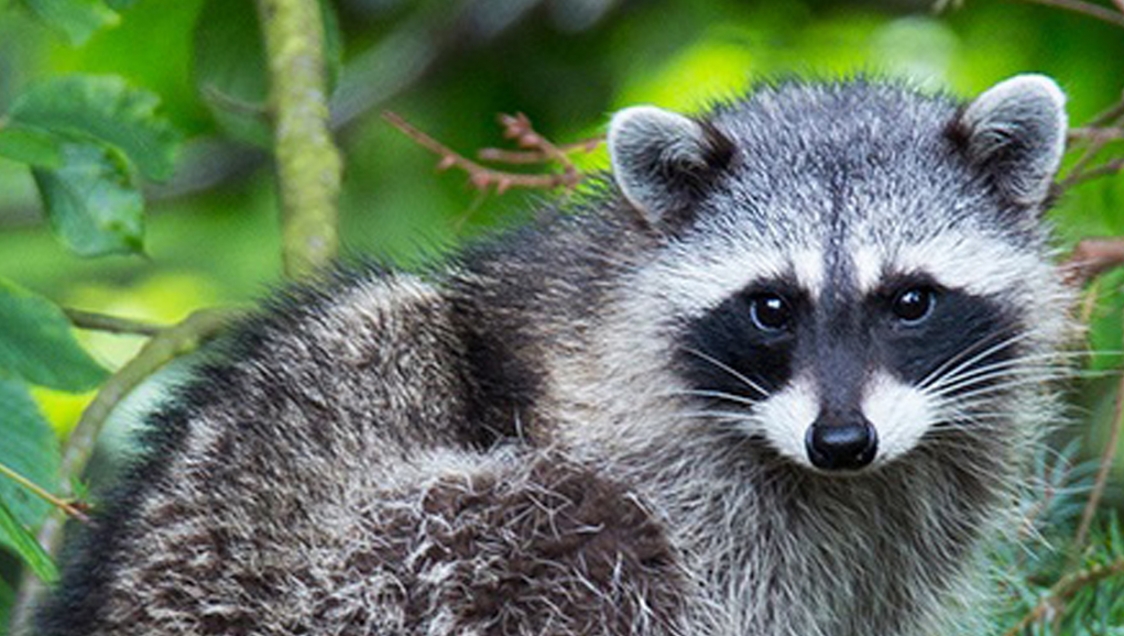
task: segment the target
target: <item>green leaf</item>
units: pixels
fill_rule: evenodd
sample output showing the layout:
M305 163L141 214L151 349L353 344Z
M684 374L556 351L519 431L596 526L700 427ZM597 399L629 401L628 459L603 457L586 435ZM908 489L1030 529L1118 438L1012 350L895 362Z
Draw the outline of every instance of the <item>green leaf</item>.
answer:
M23 526L16 519L6 506L0 500L0 541L12 548L40 579L46 582L52 582L58 579L57 568L50 556L37 542L34 536Z
M266 148L272 146L272 132L267 114L268 76L263 43L254 3L223 0L207 0L201 10L194 34L193 61L196 83L202 97L216 121L228 135L241 141ZM325 52L329 89L334 86L342 65L342 42L338 22L330 3L321 1L320 5L322 20L325 27Z
M0 404L4 404L4 417L0 419L0 437L4 442L0 462L23 477L46 489L56 481L59 467L59 450L55 436L22 382L0 379ZM9 548L24 560L41 579L52 582L57 576L54 564L36 541L30 529L39 528L51 505L5 475L0 475L0 544Z
M75 75L51 79L37 84L16 98L8 115L11 121L59 133L93 138L120 149L149 179L162 180L171 177L181 136L166 119L156 114L160 99L150 92L130 86L120 77Z
M59 30L66 35L73 45L78 46L84 44L95 31L107 26L116 25L121 18L101 0L23 0L24 5L43 22Z
M21 378L29 383L72 392L86 391L95 388L105 379L107 372L92 359L78 344L72 335L69 322L59 308L47 300L0 278L0 378ZM2 421L7 422L9 408L6 401L4 405Z
M58 168L62 162L59 139L48 132L33 128L9 125L0 129L0 155L8 158L35 166L49 168Z
M3 441L0 451L0 464L47 491L51 491L57 480L60 458L60 453L56 436L48 423L42 415L24 383L10 379L0 379L0 404L4 404L4 416L0 423L0 437ZM27 528L38 528L46 515L50 511L51 505L5 474L0 474L0 501L6 504L19 523Z
M127 165L114 149L92 143L67 143L62 148L63 166L56 170L34 169L33 175L41 195L52 229L68 248L82 256L97 256L119 253L139 253L143 248L144 203L142 194L132 182Z

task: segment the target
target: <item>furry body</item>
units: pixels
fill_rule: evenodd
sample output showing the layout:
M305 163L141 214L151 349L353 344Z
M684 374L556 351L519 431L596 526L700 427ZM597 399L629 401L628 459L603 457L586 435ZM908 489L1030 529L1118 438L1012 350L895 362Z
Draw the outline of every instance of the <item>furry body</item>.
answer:
M768 87L695 120L647 108L618 114L609 135L616 180L572 209L468 254L446 272L423 277L365 270L298 291L238 329L224 362L207 366L154 417L148 452L80 547L58 592L41 612L40 634L219 634L860 636L949 633L960 601L971 598L973 561L1008 507L1024 449L1054 404L1041 380L1053 374L1052 352L1064 335L1064 294L1047 258L1046 236L1038 221L1065 134L1060 94L1048 79L1010 79L968 106L894 85L864 82Z

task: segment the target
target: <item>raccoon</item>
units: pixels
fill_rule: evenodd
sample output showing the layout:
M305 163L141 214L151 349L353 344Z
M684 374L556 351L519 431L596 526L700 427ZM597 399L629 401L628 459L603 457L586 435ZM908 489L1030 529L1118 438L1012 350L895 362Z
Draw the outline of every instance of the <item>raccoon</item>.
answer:
M1065 372L1057 351L1068 333L1067 292L1052 264L1043 218L1067 132L1063 92L1047 77L1025 74L1002 82L967 104L890 81L786 82L763 86L695 118L641 105L613 115L607 138L613 171L579 200L540 212L535 223L472 247L443 268L412 275L369 266L342 270L286 294L234 331L221 361L206 364L150 419L146 451L73 550L62 582L38 614L41 636L115 635L831 636L948 634L961 627L977 588L980 551L1008 520L1027 449L1058 408L1049 380Z

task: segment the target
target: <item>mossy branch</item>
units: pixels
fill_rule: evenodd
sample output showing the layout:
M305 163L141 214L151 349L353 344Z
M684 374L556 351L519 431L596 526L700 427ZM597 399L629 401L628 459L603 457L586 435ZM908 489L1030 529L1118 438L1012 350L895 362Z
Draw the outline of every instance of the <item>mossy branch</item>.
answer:
M161 332L165 327L131 319L64 307L63 311L72 324L79 329L101 331L110 333L146 336L153 336Z
M256 0L263 33L270 78L269 110L274 126L274 150L281 202L282 244L285 273L291 277L303 276L323 267L336 256L338 249L338 219L337 202L340 186L341 160L329 131L329 110L327 105L323 23L320 6L316 0Z
M58 490L64 500L70 494L73 480L81 476L92 453L98 436L105 422L115 407L142 382L173 359L196 350L201 344L217 335L237 314L231 310L205 309L197 311L181 322L162 330L147 341L138 354L108 379L95 398L85 410L63 448ZM31 573L26 573L21 582L18 596L12 611L13 633L20 633L30 619L30 610L44 587ZM57 515L48 515L37 535L38 542L52 555L58 555L62 539L63 520Z

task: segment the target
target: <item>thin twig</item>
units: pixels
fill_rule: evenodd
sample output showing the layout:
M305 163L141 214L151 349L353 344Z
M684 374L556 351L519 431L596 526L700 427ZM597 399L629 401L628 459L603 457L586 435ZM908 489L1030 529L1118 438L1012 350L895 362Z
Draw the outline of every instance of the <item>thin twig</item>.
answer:
M1080 286L1104 272L1124 264L1124 239L1118 238L1089 238L1079 241L1068 258L1059 265L1063 278L1069 285Z
M575 166L566 153L562 151L549 140L534 130L529 118L522 112L515 115L501 114L498 119L504 129L504 136L516 141L518 145L526 149L539 152L549 160L557 163L562 167L564 175L575 184L580 181L580 176Z
M109 378L94 399L87 407L66 442L60 463L58 491L66 497L72 488L72 480L80 477L92 453L100 430L114 408L143 381L171 360L195 350L204 342L214 337L237 313L224 309L205 309L194 312L182 322L161 331L146 342L137 355ZM29 572L22 577L17 598L11 609L12 633L23 633L23 628L29 624L32 607L44 588L37 578ZM57 555L61 546L63 522L57 515L48 515L38 533L37 540L49 554Z
M1088 142L1086 146L1077 160L1069 170L1065 178L1059 182L1059 188L1065 189L1082 182L1095 178L1112 174L1120 169L1118 165L1112 169L1113 164L1119 162L1111 162L1090 170L1088 167L1108 142L1123 138L1124 130L1119 126L1124 118L1124 95L1120 100L1092 118L1084 127L1070 129L1066 139L1071 142L1078 141Z
M384 119L415 141L440 157L437 167L441 170L456 167L466 172L473 186L482 190L495 186L497 193L502 193L511 188L551 189L563 186L574 187L581 179L581 174L527 174L513 173L491 169L467 158L446 146L410 124L398 114L390 111L383 111Z
M1113 425L1108 439L1105 443L1096 477L1071 549L1071 557L1075 565L1084 548L1092 523L1101 501L1109 478L1111 474L1118 444L1124 424L1124 374L1120 379L1115 402Z
M1124 556L1105 565L1096 565L1084 570L1078 571L1065 576L1053 586L1036 606L1021 619L1016 625L1006 632L1004 636L1017 636L1030 626L1045 617L1052 612L1059 611L1064 602L1085 587L1097 583L1102 580L1118 574L1124 573Z
M1118 127L1078 127L1069 129L1067 136L1070 141L1085 140L1089 140L1112 141L1124 139L1124 128Z
M1093 117L1086 125L1088 127L1102 127L1124 116L1124 94L1122 94L1120 99L1115 103Z
M1089 138L1089 142L1075 163L1069 170L1065 178L1059 181L1059 186L1063 189L1068 188L1083 180L1086 169L1092 162L1103 147L1107 144L1109 140L1099 137Z
M84 523L88 523L90 518L69 502L53 495L16 471L0 462L0 473L10 479L53 506L61 510L66 514Z
M1096 309L1100 293L1101 278L1093 278L1085 292L1080 304L1079 319L1079 324L1086 325L1090 324L1090 322Z
M552 160L546 153L536 150L511 150L495 148L485 148L477 151L477 157L482 160L494 161L511 164L539 164L546 163ZM605 140L605 136L598 136L580 141L566 144L557 144L555 147L562 152L567 154L579 152L589 153L597 149Z
M1065 179L1058 184L1063 188L1068 188L1080 183L1101 177L1113 175L1124 170L1124 158L1118 158L1100 165L1096 167L1078 171L1076 166Z
M164 327L130 319L71 308L63 308L63 312L73 325L81 329L101 331L120 334L128 334L148 336L153 336L161 332Z
M1085 15L1117 26L1124 27L1124 13L1119 13L1097 5L1081 0L1025 0L1025 1L1043 5L1061 8Z
M1106 170L1104 166L1089 170L1086 170L1106 144L1119 138L1116 133L1120 131L1121 119L1124 119L1124 95L1120 100L1092 118L1084 127L1071 129L1067 135L1068 141L1087 141L1087 145L1064 179L1060 181L1059 186L1064 189L1090 179L1111 174L1115 170Z

